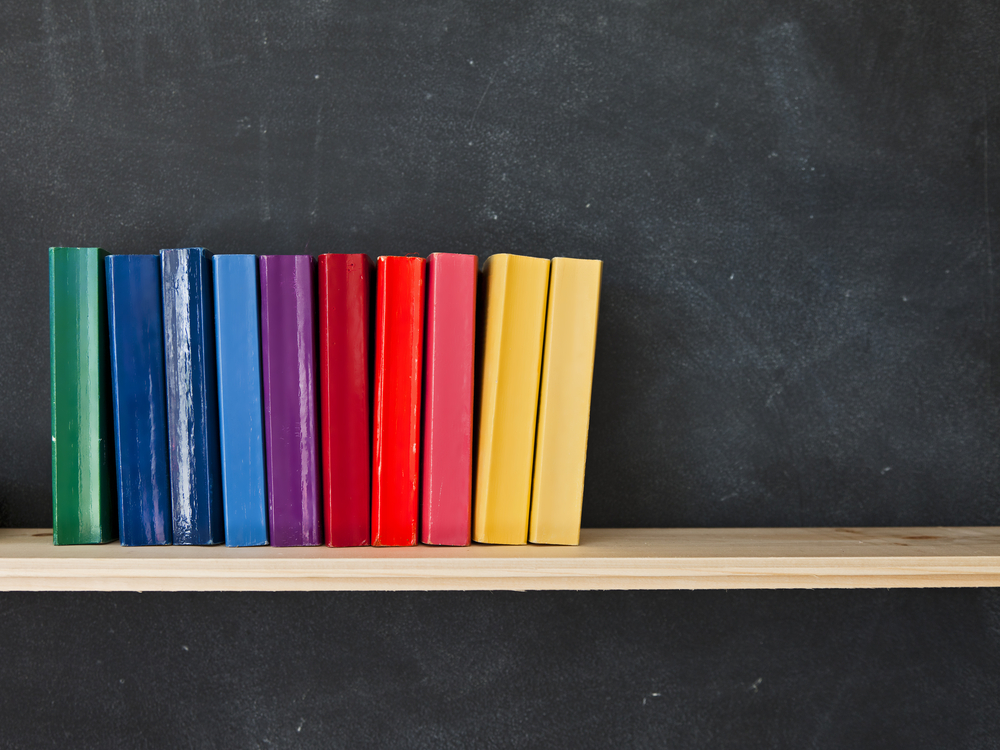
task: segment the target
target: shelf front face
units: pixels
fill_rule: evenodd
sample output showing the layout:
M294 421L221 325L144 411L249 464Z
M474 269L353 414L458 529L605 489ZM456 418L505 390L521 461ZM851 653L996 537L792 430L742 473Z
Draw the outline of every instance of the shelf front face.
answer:
M507 546L364 548L123 547L117 544L54 547L49 529L0 529L0 591L86 590L121 591L436 590L855 588L1000 586L1000 527L935 527L927 528L583 529L580 546Z

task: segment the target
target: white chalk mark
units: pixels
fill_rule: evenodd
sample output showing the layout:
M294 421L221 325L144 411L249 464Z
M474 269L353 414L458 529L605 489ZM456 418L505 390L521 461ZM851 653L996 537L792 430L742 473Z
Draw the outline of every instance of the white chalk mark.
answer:
M264 117L259 117L259 147L258 151L259 167L260 193L260 216L262 221L269 221L271 217L271 211L269 199L268 171L268 161L267 150L268 142L266 121Z
M476 107L469 126L469 130L471 131L474 125L476 118L489 90L492 85L497 73L496 69L493 74L492 74ZM470 65L473 63L470 59Z
M320 175L321 152L320 150L322 138L322 119L323 105L321 102L317 111L315 126L314 148L313 165L313 180L311 202L309 217L309 222L311 225L315 224L318 211L318 199Z

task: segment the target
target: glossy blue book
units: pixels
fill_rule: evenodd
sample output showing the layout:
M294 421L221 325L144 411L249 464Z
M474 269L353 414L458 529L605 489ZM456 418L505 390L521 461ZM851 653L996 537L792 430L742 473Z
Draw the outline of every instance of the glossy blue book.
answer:
M172 517L169 482L163 332L159 257L153 255L111 255L104 258L106 278L119 515L120 544L128 546L172 544Z
M208 545L224 543L217 392L215 337L210 255L202 248L160 250L164 322L164 341L173 537L174 545Z
M222 481L226 545L235 547L267 545L268 541L267 506L263 428L259 302L256 255L222 255L212 257L215 315Z

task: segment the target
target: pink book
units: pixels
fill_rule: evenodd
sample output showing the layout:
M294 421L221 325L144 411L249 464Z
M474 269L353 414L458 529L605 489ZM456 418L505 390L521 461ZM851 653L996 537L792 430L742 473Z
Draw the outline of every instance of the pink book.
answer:
M426 544L461 546L469 545L471 536L472 466L472 441L476 315L476 293L478 277L478 256L436 252L428 257L425 369L425 388L423 438L424 445L421 510L421 541Z

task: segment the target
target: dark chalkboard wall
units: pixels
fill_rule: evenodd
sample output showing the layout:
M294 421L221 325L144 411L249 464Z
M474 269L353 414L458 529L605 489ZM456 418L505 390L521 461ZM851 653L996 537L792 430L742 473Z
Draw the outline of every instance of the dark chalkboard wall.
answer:
M50 526L46 247L95 244L117 253L202 244L214 252L424 254L439 251L593 257L606 261L595 377L584 520L586 526L691 526L1000 524L1000 332L997 285L1000 182L1000 7L990 2L691 2L407 3L45 0L4 4L0 21L0 525ZM409 744L426 746L997 747L1000 734L1000 598L995 591L890 592L213 595L0 595L0 747L174 745L259 747Z

